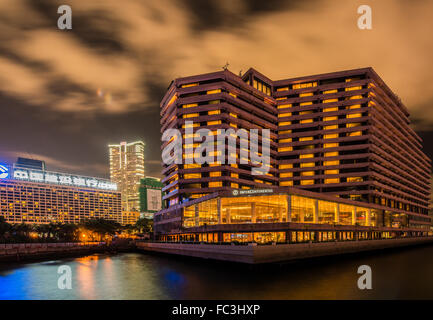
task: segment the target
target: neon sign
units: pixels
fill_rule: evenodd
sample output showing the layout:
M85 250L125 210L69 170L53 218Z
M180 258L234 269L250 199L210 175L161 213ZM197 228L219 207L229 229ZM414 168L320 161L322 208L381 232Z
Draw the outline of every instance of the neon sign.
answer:
M20 169L15 169L13 175L14 179L19 180L42 183L81 187L86 187L99 189L106 190L110 190L117 191L117 184L109 181L87 177L57 173L45 171L40 171Z
M6 166L2 165L0 165L0 179L4 179L8 178L9 174L9 170Z

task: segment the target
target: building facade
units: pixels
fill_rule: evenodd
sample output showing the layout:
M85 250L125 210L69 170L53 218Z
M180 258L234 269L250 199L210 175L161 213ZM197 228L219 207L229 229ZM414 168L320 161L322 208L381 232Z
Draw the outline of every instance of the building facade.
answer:
M185 139L187 126L192 126L193 134L201 128L209 129L216 136L219 129L269 129L270 158L269 171L263 175L251 175L252 162L242 164L239 158L241 145L239 139L235 150L237 161L232 164L215 162L202 164L170 164L163 167L164 199L168 208L156 216L155 231L158 223L166 233L172 228L178 232L184 228L184 211L190 201L202 201L203 197L238 190L250 190L267 188L279 190L289 187L342 201L350 201L364 207L407 216L407 225L418 226L423 229L424 223L431 223L427 215L430 192L431 161L422 151L422 141L410 126L409 113L398 97L394 94L371 67L325 74L274 81L253 69L248 70L244 75L238 76L227 70L218 72L176 79L172 82L161 103L161 130L178 129ZM197 146L183 144L183 160ZM267 138L259 135L259 146ZM163 228L164 220L173 227ZM179 219L179 213L182 221L173 224L173 219ZM171 141L165 141L161 148L166 147Z
M122 223L121 206L121 197L116 185L109 181L97 178L51 172L30 166L19 164L15 166L2 165L4 174L0 177L0 214L10 223L27 223L34 224L57 223L78 223L87 219L102 218Z
M141 180L139 191L140 193L140 211L143 217L149 218L153 218L153 214L163 209L162 200L162 191L163 185L159 178L147 177Z
M139 188L141 179L145 178L144 151L145 144L141 141L136 141L130 143L124 142L109 145L110 179L118 185L118 189L122 195L122 210L130 212L139 212L140 208Z

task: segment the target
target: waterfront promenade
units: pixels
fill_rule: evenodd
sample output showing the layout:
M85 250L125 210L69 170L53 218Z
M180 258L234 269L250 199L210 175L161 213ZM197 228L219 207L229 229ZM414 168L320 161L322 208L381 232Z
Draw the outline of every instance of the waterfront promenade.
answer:
M372 240L343 241L339 242L337 241L321 242L317 243L313 242L289 244L277 244L265 245L247 244L243 245L192 243L173 243L139 242L136 245L138 250L144 252L153 252L187 256L208 259L218 260L251 264L256 264L280 262L325 256L344 254L400 247L417 245L422 244L433 243L433 237L427 237L390 239Z

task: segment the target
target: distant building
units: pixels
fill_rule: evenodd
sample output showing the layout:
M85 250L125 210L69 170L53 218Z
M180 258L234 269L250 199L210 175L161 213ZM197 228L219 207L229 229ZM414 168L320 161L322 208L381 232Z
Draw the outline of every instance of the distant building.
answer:
M32 169L40 170L45 171L46 169L46 165L44 161L33 159L24 158L18 157L17 161L14 165L15 168Z
M162 201L162 189L163 185L160 180L160 179L152 177L147 177L142 179L140 185L139 191L140 195L140 211L144 217L153 218L153 214L159 211L163 208Z
M141 141L136 141L131 143L123 142L119 144L110 144L109 147L110 175L111 181L115 182L118 186L118 188L122 195L122 210L130 212L139 212L140 208L139 191L140 180L145 177L144 154L145 143Z
M42 160L20 159L13 165L0 165L0 210L0 214L10 223L26 223L33 224L56 223L78 223L86 219L101 218L122 223L121 208L121 196L116 184L104 179L47 171Z

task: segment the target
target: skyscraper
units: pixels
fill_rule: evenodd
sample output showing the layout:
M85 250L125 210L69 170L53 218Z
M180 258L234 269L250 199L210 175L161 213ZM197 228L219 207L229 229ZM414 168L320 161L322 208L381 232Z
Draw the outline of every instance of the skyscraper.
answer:
M131 143L123 142L119 144L109 144L110 172L111 181L115 182L118 186L118 190L122 193L122 211L140 211L139 191L140 181L145 177L144 158L144 147L145 145L143 141L136 141Z
M155 214L155 232L177 232L191 226L257 221L257 211L250 209L253 198L242 203L238 200L232 208L225 206L224 198L227 194L240 195L263 190L277 194L305 195L309 191L311 199L300 204L294 202L287 208L283 199L283 211L291 211L292 215L279 214L275 221L306 222L372 226L371 222L364 223L375 215L377 226L401 228L430 228L428 209L430 193L431 160L422 152L422 139L411 129L408 109L371 67L274 81L252 68L240 77L227 70L176 79L170 85L161 103L161 118L162 132L168 129L177 129L181 135L183 159L189 159L200 141L197 131L206 128L212 136L219 135L218 130L266 128L270 130L270 137L259 136L259 144L270 139L270 171L262 175L251 175L252 161L242 162L242 142L236 136L236 163L228 163L228 151L221 162L217 158L219 151L213 152L214 161L205 163L189 162L163 164L164 199L167 208ZM313 197L335 202L328 209L313 201ZM347 213L346 204L360 207ZM299 207L305 216L301 218L294 213ZM366 219L365 210L377 209ZM280 200L269 198L265 198L275 206ZM326 222L319 216L328 214L330 218ZM266 213L280 210L275 208L262 211ZM185 142L189 135L193 137L192 143ZM352 218L345 221L343 212ZM165 141L161 147L169 145L172 141Z

